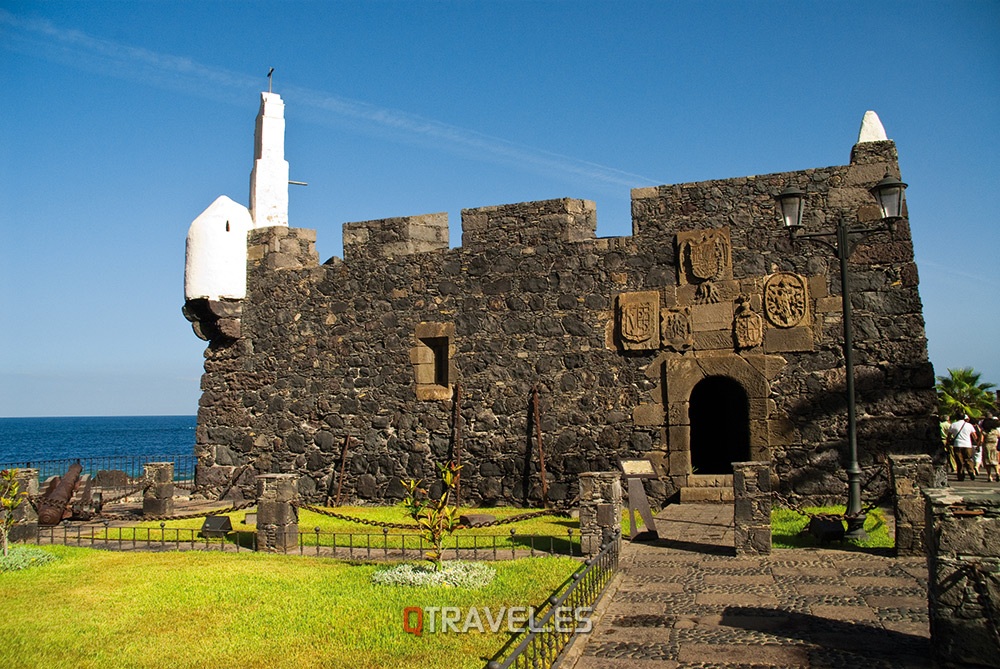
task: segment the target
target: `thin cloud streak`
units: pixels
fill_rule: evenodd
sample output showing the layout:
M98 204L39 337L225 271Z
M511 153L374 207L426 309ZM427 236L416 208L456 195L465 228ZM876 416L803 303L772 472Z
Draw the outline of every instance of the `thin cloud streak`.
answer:
M254 77L204 65L189 58L160 53L93 37L76 30L61 29L46 20L25 19L0 9L0 41L7 50L58 62L67 66L103 75L147 84L232 104L245 104L247 92L258 90L262 77ZM400 111L292 85L284 87L284 92L296 105L332 114L342 119L368 125L383 132L387 130L402 141L428 144L440 150L553 176L558 175L567 180L584 179L602 186L630 187L662 183L658 180L512 142L467 129Z

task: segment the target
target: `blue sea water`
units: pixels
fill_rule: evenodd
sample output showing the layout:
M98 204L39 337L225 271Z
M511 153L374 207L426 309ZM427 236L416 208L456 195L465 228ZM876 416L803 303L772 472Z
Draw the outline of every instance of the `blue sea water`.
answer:
M135 456L140 457L185 454L194 454L196 416L123 416L118 417L57 417L35 418L0 418L0 464L62 459L78 459L113 456Z

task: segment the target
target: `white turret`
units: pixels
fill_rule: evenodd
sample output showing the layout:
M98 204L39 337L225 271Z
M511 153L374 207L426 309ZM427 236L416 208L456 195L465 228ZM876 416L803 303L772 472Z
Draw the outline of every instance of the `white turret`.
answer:
M873 111L869 110L864 115L858 137L857 143L884 141L888 139L884 128L877 114Z
M279 95L264 91L261 95L261 106L256 120L255 143L255 160L251 175L249 209L256 228L281 225L288 227L288 199L289 165L284 158L284 105Z
M192 223L187 234L185 276L185 300L203 299L214 300L228 299L235 300L243 299L246 295L247 234L254 226L248 209L225 196L220 196L201 214Z

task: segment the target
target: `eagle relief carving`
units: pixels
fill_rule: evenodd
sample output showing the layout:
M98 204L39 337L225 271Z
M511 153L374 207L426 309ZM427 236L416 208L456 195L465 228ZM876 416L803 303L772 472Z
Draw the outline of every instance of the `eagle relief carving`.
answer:
M731 278L731 249L728 228L721 229L708 229L677 233L678 259L678 276L681 283L698 284Z

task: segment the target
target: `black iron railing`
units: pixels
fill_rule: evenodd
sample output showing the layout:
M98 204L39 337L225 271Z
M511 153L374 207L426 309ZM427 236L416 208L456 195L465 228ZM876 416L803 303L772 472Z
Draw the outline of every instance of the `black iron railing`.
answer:
M168 527L166 522L144 527L112 527L110 523L92 522L84 523L66 521L58 525L38 527L35 542L41 545L58 544L118 550L211 550L228 551L257 550L257 531L251 524L236 528L219 537L204 537L200 529ZM419 560L431 546L419 535L384 531L376 533L333 532L301 529L295 544L277 549L282 553L353 559ZM565 538L548 535L518 534L512 531L502 534L453 537L445 545L445 558L484 560L499 560L551 555L581 556L578 539L570 528Z
M576 633L590 630L590 616L596 603L618 566L621 537L620 531L601 547L597 555L587 559L585 566L575 573L563 591L558 591L548 598L546 613L529 626L492 660L487 665L487 669L508 669L513 668L547 669L552 667L559 655ZM519 637L521 641L510 650L511 646Z
M144 475L144 464L152 462L174 462L174 481L193 481L197 457L191 453L170 455L140 456L129 455L94 457L71 459L36 460L8 463L0 463L0 469L11 469L34 468L39 470L39 480L43 481L52 476L64 476L71 464L78 463L83 467L81 474L96 477L99 471L121 471L130 479L135 479Z

